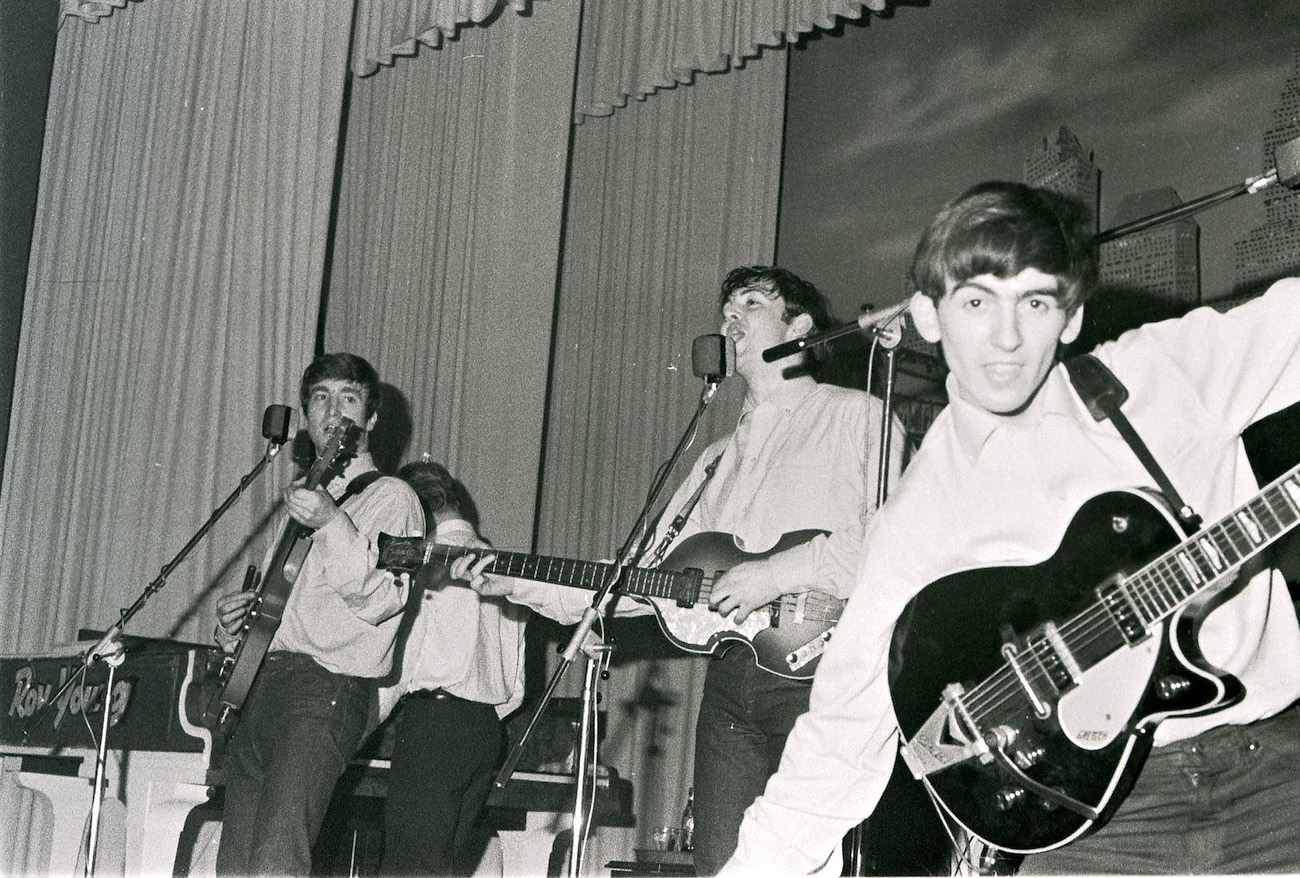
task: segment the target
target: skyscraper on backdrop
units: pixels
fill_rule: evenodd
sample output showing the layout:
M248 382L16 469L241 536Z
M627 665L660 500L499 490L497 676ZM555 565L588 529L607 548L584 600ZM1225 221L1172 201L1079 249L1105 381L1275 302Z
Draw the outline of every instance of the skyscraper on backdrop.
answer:
M1260 193L1264 201L1266 218L1264 224L1252 229L1234 243L1235 282L1232 299L1238 301L1258 294L1273 280L1281 277L1300 274L1300 198L1296 192L1280 187L1270 187ZM1263 134L1263 168L1275 168L1275 148L1300 135L1300 45L1294 49L1292 74L1284 83L1278 102L1272 111L1271 125Z
M1102 243L1099 249L1099 287L1085 313L1085 327L1080 346L1085 348L1141 323L1172 316L1200 304L1199 226L1188 218ZM1093 154L1069 128L1061 127L1052 135L1041 139L1026 155L1023 165L1023 181L1075 198L1091 208L1100 231L1101 172ZM1113 228L1182 203L1173 188L1164 187L1125 196L1107 228Z

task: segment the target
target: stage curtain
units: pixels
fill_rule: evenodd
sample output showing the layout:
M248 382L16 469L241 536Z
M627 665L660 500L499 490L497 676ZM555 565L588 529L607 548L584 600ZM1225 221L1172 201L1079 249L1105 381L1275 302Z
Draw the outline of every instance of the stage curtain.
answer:
M143 2L96 25L66 17L58 37L0 512L0 638L6 651L29 651L71 639L80 627L105 627L151 583L261 456L261 414L268 403L297 404L297 378L313 352L351 12L350 1L298 4L227 0L221 3ZM290 476L289 454L281 454L126 628L129 633L211 640L213 591L237 580L263 547L244 545Z
M814 29L834 27L838 18L860 18L865 8L884 10L887 0L694 0L684 3L679 0L642 0L633 4L620 0L588 0L584 17L575 102L577 117L609 115L632 98L643 99L656 91L693 81L698 72L719 72L742 67L746 60L758 56L764 47L779 47Z
M326 321L326 347L354 350L375 360L386 380L398 389L409 412L409 444L390 455L394 462L428 453L464 481L478 503L487 532L500 547L527 550L531 547L558 263L571 110L571 87L580 2L554 0L538 5L530 21L515 17L463 33L459 40L373 76L353 80Z
M416 55L420 44L437 49L445 39L454 39L465 24L484 24L499 15L503 18L514 17L513 13L524 13L534 4L529 0L358 0L351 63L352 71L362 77L376 71L380 65L392 65L397 57Z
M885 10L887 0L642 0L584 0L582 15L581 50L576 85L575 117L610 115L631 97L642 99L658 90L693 81L696 72L720 72L739 67L766 47L779 47L812 30L833 28L840 18L858 19L868 10ZM382 65L393 65L396 56L415 55L420 44L435 48L455 37L465 24L480 24L538 12L543 0L359 0L351 66L357 75L368 75Z
M89 23L94 23L105 17L110 16L116 9L125 8L128 4L128 0L59 0L60 11L63 15L78 18Z
M692 87L668 92L607 117L589 119L575 131L537 543L544 554L586 558L612 558L631 528L659 466L669 458L696 407L704 383L692 375L691 344L694 337L719 330L718 285L728 269L741 264L770 263L774 255L787 53L769 50L743 68L724 75L700 77ZM706 660L669 651L670 657L635 663L613 674L608 686L611 722L605 755L606 762L635 775L640 846L648 846L653 825L676 822L690 781L695 719ZM740 381L724 381L693 446L668 482L673 488L706 443L734 427L741 397ZM581 686L581 672L570 673L566 686Z

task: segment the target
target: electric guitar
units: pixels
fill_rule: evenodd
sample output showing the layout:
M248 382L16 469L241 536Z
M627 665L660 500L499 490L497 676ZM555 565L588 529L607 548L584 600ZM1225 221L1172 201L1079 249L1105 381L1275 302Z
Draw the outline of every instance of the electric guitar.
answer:
M962 571L933 582L912 599L896 626L890 664L890 688L907 764L961 826L990 845L1013 853L1036 853L1059 847L1105 824L1131 788L1150 749L1155 726L1167 717L1205 714L1233 704L1244 694L1240 681L1209 666L1197 649L1195 627L1204 610L1229 595L1223 588L1241 568L1300 521L1300 467L1296 467L1216 523L1186 537L1166 508L1142 491L1115 491L1094 496L1076 512L1054 556L1035 566Z
M785 596L751 613L741 625L707 607L712 585L723 572L741 561L759 560L812 539L823 531L810 530L787 533L771 550L750 554L738 548L732 535L719 532L700 532L681 541L658 568L626 568L616 587L617 592L639 598L651 606L666 637L678 647L694 653L713 653L728 641L738 641L749 646L759 667L779 676L794 679L811 679L840 614L844 602L818 590ZM441 544L418 537L398 537L380 534L378 568L410 573L431 562L446 564L467 553L495 555L486 572L598 591L612 564Z
M250 576L246 581L246 588L251 584L256 595L250 605L239 634L235 652L224 661L221 672L222 683L219 698L224 714L242 707L272 640L281 623L285 606L311 546L311 528L291 519L287 523L263 577ZM364 430L344 416L329 432L329 438L307 475L303 487L313 490L328 483L338 465L353 453Z

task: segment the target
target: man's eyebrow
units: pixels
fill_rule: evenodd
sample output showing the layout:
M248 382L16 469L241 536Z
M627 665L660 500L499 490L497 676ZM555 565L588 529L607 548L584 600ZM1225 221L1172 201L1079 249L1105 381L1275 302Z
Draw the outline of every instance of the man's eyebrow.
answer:
M1061 300L1065 295L1058 285L1025 290L1017 294L1018 299L1032 298L1042 296ZM953 288L954 293L964 289L973 289L990 294L996 294L996 290L989 286L972 280L968 280L957 284Z
M345 382L339 388L339 392L352 392L357 393L361 392L362 388L361 384L354 382ZM309 386L308 390L309 394L324 390L328 391L329 388L326 381L321 381Z

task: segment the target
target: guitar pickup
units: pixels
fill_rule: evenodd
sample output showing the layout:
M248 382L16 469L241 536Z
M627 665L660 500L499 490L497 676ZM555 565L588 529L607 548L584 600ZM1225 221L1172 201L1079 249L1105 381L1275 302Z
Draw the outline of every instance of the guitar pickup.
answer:
M675 604L679 607L688 609L695 606L699 599L704 574L701 568L686 568L678 574L679 579L687 580L674 589Z

